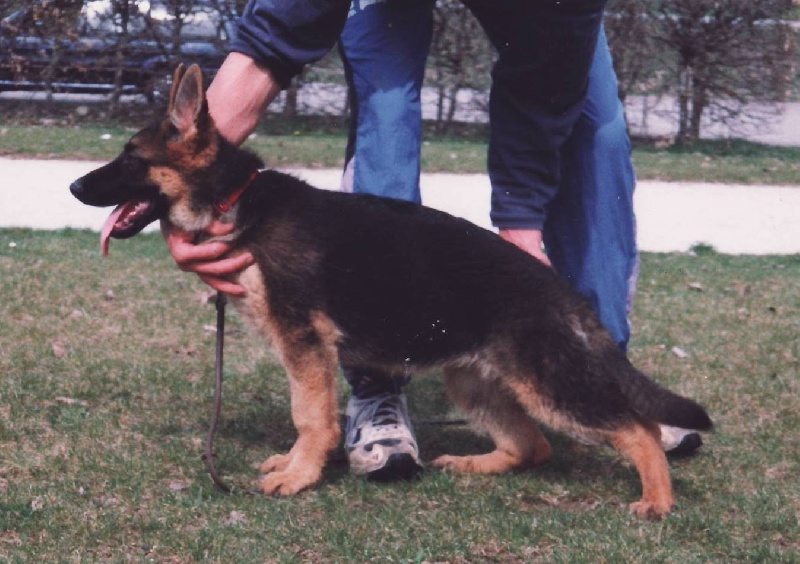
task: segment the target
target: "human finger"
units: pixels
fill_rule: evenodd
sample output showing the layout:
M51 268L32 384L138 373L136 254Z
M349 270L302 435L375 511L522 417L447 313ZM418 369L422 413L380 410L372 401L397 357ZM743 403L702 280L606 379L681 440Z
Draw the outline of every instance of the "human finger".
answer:
M202 231L212 236L217 237L228 235L236 230L235 224L223 222L219 220L215 220Z
M251 253L245 251L232 256L208 262L197 262L192 264L186 265L191 271L201 274L220 276L235 274L240 272L254 263L255 259Z
M245 288L224 278L202 274L197 274L202 281L213 289L234 296L244 296L246 292Z

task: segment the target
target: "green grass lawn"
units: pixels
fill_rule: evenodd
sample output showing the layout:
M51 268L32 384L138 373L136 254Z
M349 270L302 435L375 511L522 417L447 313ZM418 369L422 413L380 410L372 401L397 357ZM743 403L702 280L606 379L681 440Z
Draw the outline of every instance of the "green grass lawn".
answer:
M674 147L658 149L646 144L634 144L633 161L639 179L674 181L695 181L752 184L787 184L800 185L800 148L767 146L741 141L704 141L689 147ZM91 125L10 125L0 126L0 155L23 157L67 158L108 160L116 156L127 139L136 131L135 127ZM297 123L267 120L247 145L260 154L269 167L283 167L342 168L346 140L341 121L323 122L298 120ZM486 166L485 132L473 128L462 134L442 139L428 134L422 148L422 166L424 172L485 173Z
M632 360L658 380L706 405L717 426L696 457L670 463L678 510L662 522L643 522L627 514L626 505L640 494L635 470L609 450L591 449L551 434L555 459L541 469L493 477L455 476L428 469L419 482L375 486L350 475L341 458L331 462L321 485L290 500L248 494L258 476L255 466L269 454L288 450L294 438L284 375L272 356L229 314L223 413L216 446L220 471L237 489L234 496L217 494L200 461L213 392L213 310L203 284L175 268L159 235L146 235L117 244L107 260L100 257L96 233L77 231L43 232L0 228L0 562L113 561L214 562L800 562L800 409L800 257L730 257L708 252L644 256L633 320ZM437 378L417 378L408 389L424 460L447 451L478 451L488 444L464 427L426 425L425 421L452 416ZM673 352L674 346L688 353L684 359Z

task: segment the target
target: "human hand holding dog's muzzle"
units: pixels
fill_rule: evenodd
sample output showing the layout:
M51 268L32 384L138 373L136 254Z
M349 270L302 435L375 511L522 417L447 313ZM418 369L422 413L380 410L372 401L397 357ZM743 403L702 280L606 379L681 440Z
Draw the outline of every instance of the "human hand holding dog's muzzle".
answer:
M179 229L168 222L161 220L161 230L169 251L179 268L184 271L196 273L202 281L217 291L240 297L246 293L242 286L230 281L227 277L238 273L255 263L254 258L250 252L244 251L228 256L233 246L227 242L216 240L206 241L199 244L195 242L195 234ZM236 228L232 225L215 219L204 232L211 237L221 237L229 234Z

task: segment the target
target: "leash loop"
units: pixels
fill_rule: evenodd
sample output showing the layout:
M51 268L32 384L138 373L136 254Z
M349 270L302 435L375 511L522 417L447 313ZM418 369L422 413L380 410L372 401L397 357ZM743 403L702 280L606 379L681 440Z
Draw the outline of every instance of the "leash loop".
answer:
M221 397L223 374L223 356L225 313L226 297L223 292L217 292L215 303L217 313L216 336L215 375L215 384L213 406L211 420L206 442L204 459L207 470L214 483L219 490L227 494L231 494L231 489L222 480L216 470L213 459L213 439L216 432L221 406Z

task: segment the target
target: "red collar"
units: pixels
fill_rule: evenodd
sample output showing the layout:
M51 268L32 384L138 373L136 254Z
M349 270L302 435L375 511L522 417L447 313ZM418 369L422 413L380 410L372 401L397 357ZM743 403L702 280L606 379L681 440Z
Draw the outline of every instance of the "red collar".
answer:
M255 170L249 177L243 186L235 191L228 197L222 200L217 201L214 206L216 211L220 214L223 214L229 211L242 195L249 187L260 172L259 170Z

